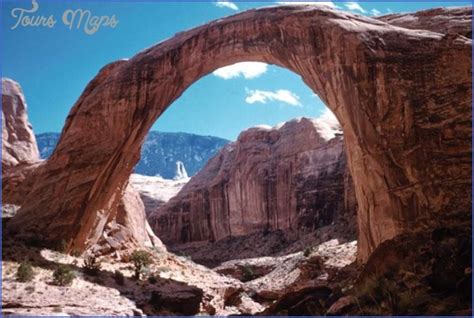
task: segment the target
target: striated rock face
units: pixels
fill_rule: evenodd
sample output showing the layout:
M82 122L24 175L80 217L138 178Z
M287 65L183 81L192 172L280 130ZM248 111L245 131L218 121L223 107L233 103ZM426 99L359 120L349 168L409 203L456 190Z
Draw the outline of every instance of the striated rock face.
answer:
M455 214L461 218L471 219L471 107L472 85L471 58L472 40L462 35L471 31L470 23L463 26L464 32L451 33L445 28L438 28L438 21L450 16L450 10L444 10L429 17L431 10L420 14L427 17L420 30L404 28L404 23L393 25L383 21L317 6L284 6L252 10L212 22L176 36L141 52L129 60L121 60L105 66L89 84L70 112L56 150L38 174L33 189L26 198L25 204L8 225L18 231L46 233L48 240L68 239L71 248L83 250L97 242L109 216L115 212L133 168L139 159L140 149L147 133L162 112L194 82L218 68L241 61L258 61L279 65L297 73L310 88L314 90L336 115L343 128L348 163L354 182L358 206L358 259L364 261L381 242L414 228L432 226ZM471 7L458 9L462 19L471 20Z
M160 240L154 234L146 219L145 207L138 192L129 184L127 187L117 210L117 215L108 220L98 242L91 248L91 252L100 255L123 251L127 253L138 247L155 247L157 251L164 252L166 249Z
M28 119L27 107L22 90L19 84L10 79L2 78L2 169L4 174L8 169L21 164L29 164L39 160L40 158L35 136L33 132L32 127Z
M400 26L405 28L427 30L445 34L460 34L468 38L472 38L472 31L471 27L472 19L472 13L464 7L453 7L449 8L439 8L421 11L413 13L391 14L379 17L378 19L382 21L387 22L393 25Z
M21 205L26 195L32 187L34 182L31 177L32 173L42 164L40 158L35 136L31 125L28 119L27 107L23 93L19 84L12 80L7 78L2 78L2 204L8 204Z
M347 174L343 140L337 122L332 126L320 119L314 120L302 118L282 124L276 128L264 127L251 128L241 133L237 141L226 146L173 198L149 217L155 233L167 243L184 243L194 241L215 241L225 237L243 235L262 230L292 230L300 232L307 232L330 224L337 219L345 219L347 223L347 231L355 234L355 204L346 209L345 202L351 200L344 195L353 192L352 182L348 182L345 190L345 178L351 178Z

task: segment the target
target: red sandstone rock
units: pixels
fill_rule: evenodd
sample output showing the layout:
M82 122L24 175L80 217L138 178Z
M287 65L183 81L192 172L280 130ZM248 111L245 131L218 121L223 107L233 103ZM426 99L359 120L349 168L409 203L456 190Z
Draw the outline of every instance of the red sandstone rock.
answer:
M146 219L145 208L138 192L130 185L128 185L117 210L117 215L109 220L106 225L99 241L92 249L92 252L99 254L106 254L124 250L127 252L140 247L153 247L162 252L166 250L163 244L154 234Z
M24 205L28 193L32 190L36 180L36 175L41 173L41 168L47 163L40 160L36 140L31 125L28 120L27 110L25 100L19 84L9 79L2 79L2 124L3 129L2 136L2 166L3 170L2 181L2 204L14 204L20 206ZM115 214L104 215L103 221L107 223L105 228L101 229L101 240L93 248L94 252L103 253L146 246L153 246L161 250L165 249L161 242L154 234L146 220L144 206L138 194L132 187L128 185ZM47 233L34 233L39 238L45 237Z
M472 41L458 33L448 33L442 27L436 32L403 28L378 20L322 7L308 6L282 6L248 11L195 28L145 50L130 59L106 65L88 85L68 116L60 141L55 152L41 170L21 209L9 224L12 229L47 234L49 240L68 239L72 248L84 250L98 241L109 215L114 214L133 168L138 161L141 144L156 119L194 82L217 68L241 61L259 61L279 65L299 74L308 86L315 91L334 113L342 124L349 166L354 182L358 204L359 260L365 260L381 242L418 227L432 226L454 213L468 220L471 215L471 151ZM451 10L447 9L426 19L425 30L450 14ZM471 21L471 7L457 11L462 18ZM463 26L464 34L471 32L470 23Z
M284 123L275 128L265 127L251 128L241 133L237 141L226 146L195 176L190 180L178 194L167 203L157 209L156 213L150 216L150 221L155 232L164 242L181 243L196 241L215 241L228 236L246 235L256 231L271 230L286 230L290 229L304 233L329 225L337 219L345 219L346 231L355 237L355 220L356 206L349 203L353 198L345 198L346 191L349 196L353 190L352 182L348 181L343 139L340 135L340 127L336 120L332 123L318 119L314 120L303 118ZM346 210L345 201L350 209Z

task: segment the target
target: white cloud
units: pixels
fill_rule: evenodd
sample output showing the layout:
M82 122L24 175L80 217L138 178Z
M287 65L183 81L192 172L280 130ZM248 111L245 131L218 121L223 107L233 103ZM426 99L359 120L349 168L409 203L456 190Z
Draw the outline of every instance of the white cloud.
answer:
M238 10L239 9L237 5L235 3L228 1L218 1L214 3L216 4L215 5L220 8L226 8L234 10Z
M362 13L366 13L367 11L363 8L361 7L359 3L355 2L348 2L344 4L349 10L354 11L358 11Z
M248 104L261 103L265 104L270 101L279 101L288 104L292 106L302 106L299 96L288 90L281 89L273 92L274 91L250 90L246 89L247 96L245 100Z
M233 78L237 77L242 76L247 79L255 78L267 72L268 64L259 62L241 62L235 64L220 68L214 71L213 75L220 77L227 80Z
M379 10L375 9L371 9L371 14L374 16L379 16L381 13Z
M313 121L317 123L316 127L319 133L324 140L329 140L333 138L338 134L342 134L342 129L339 122L334 114L326 107L320 116Z
M325 6L333 8L337 8L338 6L333 2L322 2L296 1L280 1L282 2L277 2L278 4L287 5L314 5Z

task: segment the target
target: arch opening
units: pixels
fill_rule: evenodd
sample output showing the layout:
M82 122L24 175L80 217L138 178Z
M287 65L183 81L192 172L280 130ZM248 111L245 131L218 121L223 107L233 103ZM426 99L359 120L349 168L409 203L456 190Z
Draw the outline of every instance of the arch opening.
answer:
M151 228L173 253L190 255L195 262L214 267L227 260L288 254L334 239L342 244L356 239L356 202L352 180L348 168L340 125L336 118L296 74L282 68L263 64L244 65L237 63L215 71L196 82L159 117L149 133L141 151L142 156L129 182L141 195ZM176 154L172 157L163 151L163 145L173 143L180 144L168 150ZM249 74L260 71L259 78L244 78ZM228 137L226 143L208 136ZM195 156L206 161L196 162ZM153 165L154 160L164 171ZM220 145L217 150L212 142ZM172 133L162 133L168 129Z

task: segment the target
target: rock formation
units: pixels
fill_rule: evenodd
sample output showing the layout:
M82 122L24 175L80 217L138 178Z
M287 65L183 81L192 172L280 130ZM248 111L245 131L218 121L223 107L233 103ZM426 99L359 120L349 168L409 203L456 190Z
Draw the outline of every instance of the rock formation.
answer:
M438 23L451 17L449 8L433 15L431 10L420 13L426 22L418 25L422 30L405 28L406 23L384 21L318 6L282 6L251 10L192 29L147 49L128 60L121 60L105 66L87 86L69 114L59 143L54 153L37 174L33 188L25 199L25 204L9 224L12 229L32 233L43 233L47 240L65 239L70 242L69 248L83 250L97 242L109 216L113 215L122 198L129 177L139 158L141 144L155 121L191 84L215 69L241 61L259 61L281 66L301 75L303 80L333 111L341 123L344 134L348 164L353 178L358 205L358 258L363 262L380 243L401 233L459 218L471 219L471 151L472 40L462 35L471 32L470 22L463 25L460 33ZM471 7L457 9L457 19L471 21Z
M28 119L27 107L23 93L19 84L9 79L2 78L2 168L3 172L12 167L23 164L29 164L40 160L40 158L35 136L33 132L32 127Z
M3 140L2 147L2 205L11 204L18 206L23 206L28 202L24 200L35 184L36 179L45 163L40 159L38 148L31 124L29 123L24 95L19 84L9 79L2 79L2 136ZM120 203L114 214L109 214L105 228L101 229L99 242L91 246L93 251L99 253L104 253L143 246L154 246L160 250L165 249L161 242L153 233L145 218L145 208L138 194L132 186L128 186L122 195ZM41 239L46 233L26 233L26 236L34 236ZM56 243L62 240L60 238Z
M329 225L337 219L344 219L347 235L355 234L356 224L355 220L356 208L355 204L344 204L356 200L344 197L353 193L352 181L345 183L345 179L351 179L347 172L343 140L338 126L330 127L320 119L301 118L284 123L274 128L266 127L251 128L241 133L237 141L226 146L206 165L204 169L191 179L177 195L150 216L150 222L155 232L163 241L171 243L182 243L194 241L215 241L228 236L237 236L265 230L290 230L302 233Z
M177 161L176 164L176 173L174 179L175 180L182 180L189 179L187 172L184 165L182 161Z
M2 78L2 204L8 204L21 205L22 201L33 185L33 179L30 178L31 174L41 163L35 136L33 132L32 126L28 119L27 106L22 90L19 84L10 79Z

